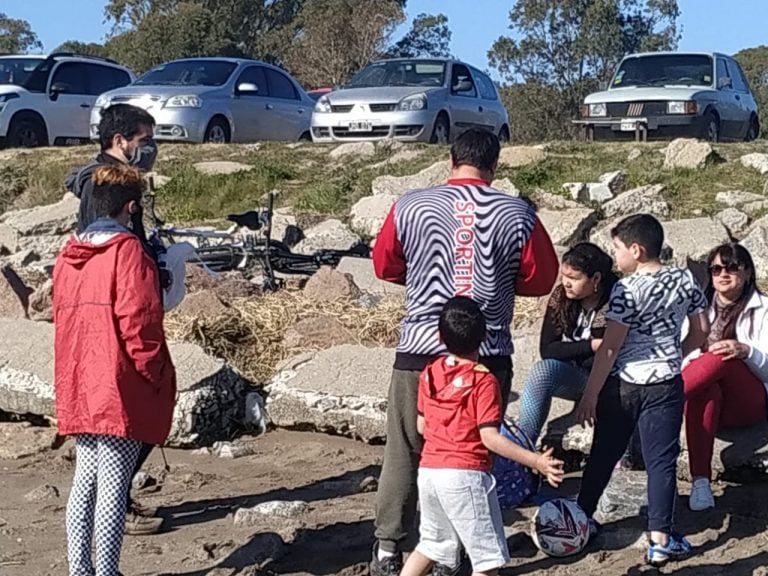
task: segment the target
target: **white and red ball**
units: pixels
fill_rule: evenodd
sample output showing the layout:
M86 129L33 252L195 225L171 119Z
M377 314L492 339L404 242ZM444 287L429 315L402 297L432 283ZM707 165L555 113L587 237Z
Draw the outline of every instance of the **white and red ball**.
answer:
M545 502L539 507L531 522L531 535L536 546L547 555L557 557L563 557L577 554L583 550L589 539L589 523L586 514L573 500L559 498Z

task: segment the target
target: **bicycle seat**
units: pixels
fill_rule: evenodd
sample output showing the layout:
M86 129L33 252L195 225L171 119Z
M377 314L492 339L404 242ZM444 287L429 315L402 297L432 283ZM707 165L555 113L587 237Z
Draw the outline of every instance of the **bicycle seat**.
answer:
M254 210L239 214L229 214L226 219L240 226L253 231L259 230L264 224L267 216L262 212Z

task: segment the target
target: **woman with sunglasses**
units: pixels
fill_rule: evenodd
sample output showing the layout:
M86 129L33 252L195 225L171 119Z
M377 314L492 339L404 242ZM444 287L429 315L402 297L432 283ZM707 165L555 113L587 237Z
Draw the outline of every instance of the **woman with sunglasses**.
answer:
M688 506L696 511L714 507L714 498L710 487L711 467L715 436L721 428L750 427L767 417L766 402L768 390L768 298L757 288L753 260L748 250L735 242L716 247L710 254L707 260L711 282L706 292L710 305L709 312L711 331L708 340L702 350L691 355L682 373L686 394L685 419L690 468L693 484Z

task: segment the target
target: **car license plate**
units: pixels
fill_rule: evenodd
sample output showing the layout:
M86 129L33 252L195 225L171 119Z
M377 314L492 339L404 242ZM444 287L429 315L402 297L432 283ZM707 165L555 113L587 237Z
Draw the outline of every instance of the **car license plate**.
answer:
M372 121L356 121L348 123L348 128L350 132L372 132Z
M643 124L648 121L644 118L637 119L631 119L633 120L623 119L620 125L620 130L626 132L634 132L638 124Z

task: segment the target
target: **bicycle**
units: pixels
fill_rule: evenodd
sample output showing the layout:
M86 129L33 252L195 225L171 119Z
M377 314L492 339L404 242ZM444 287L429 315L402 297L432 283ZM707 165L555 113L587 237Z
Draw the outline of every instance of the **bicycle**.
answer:
M277 275L298 275L311 276L323 266L336 267L344 257L370 258L370 248L360 241L348 250L321 249L310 254L297 254L290 249L303 239L303 234L298 227L289 225L281 241L271 239L274 201L274 191L268 194L266 209L249 211L239 214L230 214L225 218L237 227L249 231L244 235L235 235L234 231L208 231L190 228L170 228L156 213L154 183L150 179L149 194L145 201L151 225L149 240L159 251L182 238L195 238L197 246L195 250L200 264L215 272L238 271L251 279L261 271L263 279L262 287L264 291L275 291L284 286L284 279Z

